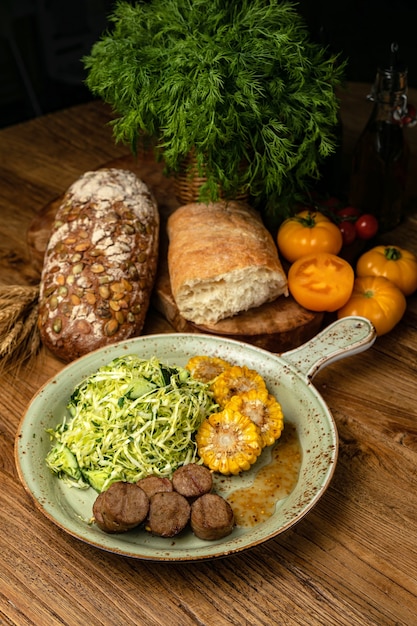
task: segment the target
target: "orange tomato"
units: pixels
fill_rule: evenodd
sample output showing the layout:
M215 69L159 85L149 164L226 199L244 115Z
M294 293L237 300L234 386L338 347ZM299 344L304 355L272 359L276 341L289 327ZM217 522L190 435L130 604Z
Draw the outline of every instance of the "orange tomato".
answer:
M397 246L379 245L364 253L357 262L356 272L359 277L371 275L374 276L383 276L396 284L406 296L411 295L417 288L417 256L410 252Z
M320 212L313 212L308 210L304 210L285 220L281 225L278 231L277 238L277 242L279 250L283 257L292 263L301 257L308 254L326 252L334 254L338 254L342 247L343 241L342 234L337 225Z
M393 329L403 316L406 309L406 299L403 293L393 282L382 276L364 276L356 279L351 297L348 301L338 312L338 317L340 318L352 315L358 315L369 319L375 327L377 335L382 335L387 333Z
M302 306L313 311L325 311L332 312L342 307L348 300L352 292L354 281L354 270L347 261L333 254L323 252L304 256L293 263L289 269L288 278L289 290L296 301Z

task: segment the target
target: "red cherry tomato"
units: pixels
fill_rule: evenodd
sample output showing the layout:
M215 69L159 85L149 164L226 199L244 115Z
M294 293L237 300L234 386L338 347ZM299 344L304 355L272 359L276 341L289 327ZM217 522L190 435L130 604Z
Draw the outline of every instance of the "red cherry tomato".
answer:
M332 196L325 199L321 199L317 202L318 210L321 208L324 213L331 219L333 215L337 215L341 205L341 201L337 198Z
M327 198L320 201L320 205L330 208L336 208L340 207L341 202L337 197L331 196Z
M352 221L354 221L359 217L361 213L360 210L355 207L351 206L347 206L338 210L337 213L338 217L344 217L353 218Z
M355 225L357 236L362 239L369 239L373 238L376 234L378 230L378 222L374 215L368 214L363 214L356 220Z
M412 103L408 103L407 109L407 113L402 117L401 121L402 125L411 127L416 125L415 124L417 123L416 112L416 108Z
M343 221L338 224L340 230L342 234L343 242L344 245L351 245L355 240L357 235L355 225L353 222L347 221Z
M416 116L417 111L415 105L409 102L407 106L407 110L409 115L413 118L417 117Z

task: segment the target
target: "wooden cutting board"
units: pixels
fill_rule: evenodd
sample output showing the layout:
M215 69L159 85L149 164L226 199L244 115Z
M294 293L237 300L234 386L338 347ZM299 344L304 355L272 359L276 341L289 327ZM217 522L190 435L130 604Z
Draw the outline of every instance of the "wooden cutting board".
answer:
M151 156L142 155L137 157L127 156L104 165L103 167L116 167L132 170L147 184L154 194L158 204L161 217L161 230L158 272L152 298L152 306L161 313L177 332L187 332L213 334L244 341L271 351L280 353L297 347L315 335L321 328L323 321L323 314L309 311L298 305L291 296L287 297L282 296L272 302L208 326L198 326L188 321L181 316L177 308L171 291L167 261L168 241L166 231L166 222L169 214L180 206L174 191L173 181L163 175L163 165L155 162ZM42 266L45 249L50 236L51 226L61 198L58 198L51 202L35 217L27 233L28 244L33 254L33 260L40 272Z

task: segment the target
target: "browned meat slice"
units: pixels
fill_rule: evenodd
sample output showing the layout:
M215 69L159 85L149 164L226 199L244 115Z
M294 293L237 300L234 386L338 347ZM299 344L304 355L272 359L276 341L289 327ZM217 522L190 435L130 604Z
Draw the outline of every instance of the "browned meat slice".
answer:
M187 498L195 498L211 491L213 483L211 470L201 465L191 463L180 467L175 471L172 477L172 483L175 491Z
M161 492L157 493L151 498L150 503L149 514L146 528L154 534L163 537L171 537L176 535L182 531L188 523L190 515L190 505L184 496L174 491L170 492Z
M228 535L232 532L234 524L234 516L233 511L230 505L225 499L218 495L209 493L202 496L193 502L191 506L191 527L195 535L200 538L206 540L212 540L219 539Z
M93 505L93 514L97 525L104 531L110 533L124 532L137 526L144 521L148 513L149 507L149 499L145 492L135 484L120 481L111 484L109 488L98 496Z
M173 487L171 481L167 478L157 476L153 475L149 475L144 478L139 480L136 484L142 489L143 489L148 496L150 498L157 493L162 492L168 492L173 491Z

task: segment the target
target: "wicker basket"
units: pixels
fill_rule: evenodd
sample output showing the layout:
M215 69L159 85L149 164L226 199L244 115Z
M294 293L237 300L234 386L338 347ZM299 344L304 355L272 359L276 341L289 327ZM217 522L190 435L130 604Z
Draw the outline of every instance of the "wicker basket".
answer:
M205 177L199 175L198 171L197 162L194 154L192 152L184 161L182 169L174 178L174 188L176 197L181 204L186 204L199 201L199 197L200 189L206 181ZM248 201L248 193L242 190L235 195L234 200ZM224 197L220 190L220 198Z

